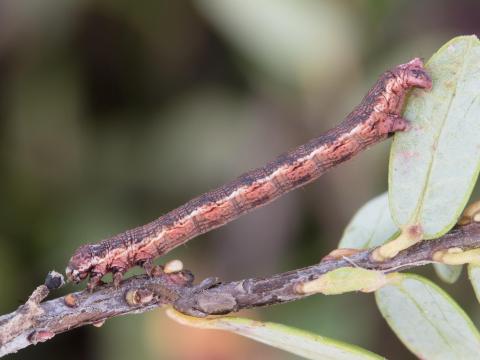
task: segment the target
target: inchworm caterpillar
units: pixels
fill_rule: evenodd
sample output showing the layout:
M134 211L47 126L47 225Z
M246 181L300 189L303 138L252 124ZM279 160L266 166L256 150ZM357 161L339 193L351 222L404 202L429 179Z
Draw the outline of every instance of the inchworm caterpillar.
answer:
M356 108L351 112L341 124L296 149L282 155L265 166L246 173L231 182L204 194L190 201L176 209L147 224L124 232L104 240L99 243L83 245L74 253L66 269L66 274L71 281L78 282L90 275L89 289L93 289L105 273L114 272L114 282L117 286L124 272L134 265L143 265L149 274L151 267L151 261L156 257L163 254L197 236L223 225L252 210L268 203L288 192L314 180L336 165L348 159L369 146L386 138L394 132L404 130L408 127L408 121L400 117L406 93L412 87L429 89L433 85L419 57L405 64L399 65L382 75Z

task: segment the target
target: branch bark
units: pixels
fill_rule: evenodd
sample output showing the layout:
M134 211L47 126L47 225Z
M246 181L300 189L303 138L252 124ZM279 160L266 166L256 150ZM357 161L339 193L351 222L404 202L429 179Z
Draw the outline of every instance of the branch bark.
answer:
M198 285L193 285L193 275L187 270L167 274L163 272L151 277L144 275L133 277L123 281L117 289L108 284L100 287L92 293L85 290L47 301L41 302L49 293L47 286L41 285L35 290L26 303L10 314L0 316L0 357L32 345L49 340L58 334L85 325L93 325L100 326L105 320L120 315L145 312L164 305L170 305L180 312L199 317L232 313L244 309L272 305L301 299L310 295L297 292L298 286L319 278L330 271L344 267L356 267L389 273L425 265L434 261L434 255L452 248L467 250L480 248L480 223L473 223L457 226L441 238L425 241L401 252L394 258L381 262L374 261L371 255L375 249L361 251L351 256L338 259L326 258L318 264L264 278L254 278L228 282L220 282L215 278L206 279Z

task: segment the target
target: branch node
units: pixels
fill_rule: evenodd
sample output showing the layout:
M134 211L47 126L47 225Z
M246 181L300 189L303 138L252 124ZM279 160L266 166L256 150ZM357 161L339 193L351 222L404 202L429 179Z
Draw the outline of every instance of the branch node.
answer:
M51 339L56 335L52 332L48 330L35 330L28 336L28 340L34 345L38 344L36 343L44 342Z
M104 319L102 320L100 320L96 322L92 323L93 326L99 328L103 326L105 324L106 320Z
M163 271L167 274L169 274L179 272L183 270L183 264L181 260L176 259L168 262L164 265L164 267Z
M73 294L70 293L65 296L63 300L64 300L65 305L66 305L69 307L73 308L78 306L77 297Z
M130 289L125 295L125 299L128 305L133 307L141 305L145 305L149 303L153 300L154 294L151 290L147 289Z
M432 258L434 261L450 265L460 265L470 263L480 263L480 249L464 250L459 247L451 247L451 248L439 250L433 253Z

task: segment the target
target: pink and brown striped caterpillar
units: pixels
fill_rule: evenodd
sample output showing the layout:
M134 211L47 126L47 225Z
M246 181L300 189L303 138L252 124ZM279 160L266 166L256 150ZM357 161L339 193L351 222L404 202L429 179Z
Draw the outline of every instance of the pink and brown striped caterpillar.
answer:
M347 160L369 146L386 138L394 132L405 130L409 122L400 116L407 91L413 87L428 89L433 85L419 57L409 62L395 67L382 75L356 108L339 125L296 149L282 155L263 167L247 172L236 179L214 190L197 197L176 209L145 225L126 231L95 244L86 244L77 249L70 260L66 270L67 278L77 283L90 275L88 287L92 289L101 282L101 278L110 271L114 274L114 284L118 285L125 271L136 265L143 265L149 274L151 268L152 260L195 237L223 225L256 208L264 205L292 190L311 182L339 163Z

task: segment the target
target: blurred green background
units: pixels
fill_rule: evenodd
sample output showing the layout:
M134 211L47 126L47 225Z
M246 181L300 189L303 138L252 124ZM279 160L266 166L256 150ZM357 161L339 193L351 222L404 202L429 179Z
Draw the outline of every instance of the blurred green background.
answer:
M9 312L21 304L52 268L63 271L72 252L81 244L95 241L149 221L199 194L213 188L334 126L357 104L382 71L417 56L428 58L438 47L455 35L480 32L480 3L476 1L412 1L216 0L180 1L0 0L0 313ZM328 174L318 181L174 251L168 258L180 258L199 278L216 275L226 280L262 276L312 264L335 247L347 222L363 203L387 189L388 140ZM180 360L299 359L288 354L230 334L184 328L166 318L161 309L144 315L115 318L99 329L92 327L78 329L6 358L17 359L59 358L78 359L176 359ZM413 358L381 319L372 295L353 294L332 297L316 296L294 303L248 312L241 315L296 326L359 345L395 360ZM478 306L464 274L456 285L443 285L479 323ZM432 269L421 269L422 273L432 276ZM64 292L83 287L69 286Z

